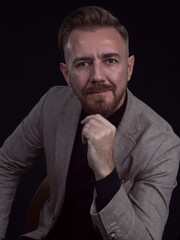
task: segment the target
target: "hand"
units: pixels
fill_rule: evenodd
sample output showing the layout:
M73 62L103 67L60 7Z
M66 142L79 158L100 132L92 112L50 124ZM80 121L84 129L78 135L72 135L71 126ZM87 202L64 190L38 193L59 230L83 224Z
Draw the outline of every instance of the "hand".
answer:
M116 130L115 126L113 125L107 120L103 117L101 115L97 114L98 115L92 115L88 116L80 122L85 125L84 126L82 132L82 141L84 144L88 144L88 154L87 152L88 163L91 168L94 172L96 180L98 180L105 177L112 172L115 167L115 164L113 155L114 141Z

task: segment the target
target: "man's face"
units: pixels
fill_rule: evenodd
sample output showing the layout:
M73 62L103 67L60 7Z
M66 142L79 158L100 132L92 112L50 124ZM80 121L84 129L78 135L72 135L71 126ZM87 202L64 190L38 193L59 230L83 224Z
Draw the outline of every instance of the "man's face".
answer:
M126 44L118 32L114 28L108 27L101 28L97 28L93 30L82 30L76 29L71 32L65 47L65 56L66 64L61 62L60 67L62 72L69 86L72 87L75 93L80 100L83 107L88 114L100 114L105 117L109 116L111 114L118 108L121 106L124 100L128 81L129 81L132 73L134 61L134 56L128 57Z

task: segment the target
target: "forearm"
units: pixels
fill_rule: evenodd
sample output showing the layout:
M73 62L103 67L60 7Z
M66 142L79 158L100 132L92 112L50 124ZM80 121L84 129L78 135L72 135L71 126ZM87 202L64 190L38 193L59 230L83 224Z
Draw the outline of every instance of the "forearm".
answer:
M166 184L165 183L164 176L163 171L161 175L159 172L159 179L155 173L156 181L154 180L153 175L148 178L144 176L144 181L142 176L142 179L138 181L133 183L133 180L128 180L124 183L123 183L118 191L110 201L103 209L99 211L96 198L95 198L91 208L91 213L93 221L97 227L100 231L103 237L107 240L111 239L111 233L115 234L119 239L123 238L125 240L133 239L134 240L146 239L147 240L156 240L161 239L163 232L168 216L169 208L169 204L172 192L176 184L175 179L167 175ZM170 183L170 178L172 180Z
M99 212L97 210L96 200L94 202L91 209L91 213L93 221L97 227L100 231L104 239L107 240L111 239L111 234L115 234L120 239L122 238L126 240L132 239L135 240L142 240L147 239L145 240L160 239L158 238L152 238L145 226L142 220L140 220L131 203L125 191L124 186L121 186L120 189L107 206Z
M42 152L42 148L39 142L40 142L37 136L39 136L38 125L39 120L31 115L35 115L37 116L39 112L37 108L27 117L24 120L6 140L2 147L0 149L0 237L4 239L6 232L12 205L16 191L18 183L19 183L20 176L32 166L35 160L39 157ZM36 132L36 137L34 133L34 132Z
M13 173L13 168L10 164L10 160L7 155L6 151L3 149L6 147L4 147L0 149L0 237L4 238L3 237L5 236L9 220L9 217L11 210L12 203L14 199L15 194L19 180L19 175L14 172Z
M102 179L95 182L95 186L97 194L97 207L98 211L101 211L111 200L118 191L121 185L121 180L119 176L118 175L116 168L109 174L109 175Z

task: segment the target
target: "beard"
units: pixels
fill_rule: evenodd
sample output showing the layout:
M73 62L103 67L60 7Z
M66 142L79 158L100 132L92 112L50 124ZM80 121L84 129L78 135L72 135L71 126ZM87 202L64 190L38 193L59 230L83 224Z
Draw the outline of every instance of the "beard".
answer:
M84 110L89 114L99 114L103 116L103 117L107 117L113 113L120 105L120 104L124 97L126 91L125 89L120 92L122 93L116 94L116 86L114 85L109 86L103 83L97 82L92 87L86 88L85 87L82 91L81 97L78 93L77 95L81 103ZM95 94L93 93L97 93L106 92L106 91L110 91L112 93L110 97L107 98L107 96Z

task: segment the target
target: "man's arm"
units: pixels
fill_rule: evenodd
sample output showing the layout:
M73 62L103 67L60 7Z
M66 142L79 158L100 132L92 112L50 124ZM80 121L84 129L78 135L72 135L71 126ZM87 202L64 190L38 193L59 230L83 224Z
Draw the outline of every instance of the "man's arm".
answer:
M153 139L154 150L153 154L148 161L146 168L142 168L138 173L133 182L128 182L122 185L110 202L99 212L95 201L92 206L91 211L93 221L105 239L122 239L127 240L131 239L136 240L142 239L151 240L159 240L162 236L163 230L168 217L169 205L172 192L176 184L176 178L179 164L180 154L180 143L177 137L166 134L162 134L162 136L155 137L160 139L159 140ZM95 115L90 118L91 122L86 120L82 122L89 125L84 129L82 135L88 143L88 159L93 170L100 176L105 177L105 175L101 175L104 164L98 165L103 160L104 156L111 156L107 153L111 148L111 143L110 146L102 144L104 140L102 139L104 135L100 133L98 136L98 125L101 132L103 128L109 127L102 119L102 124L100 127L101 118ZM138 156L141 157L142 152L137 151L134 161L138 161ZM96 120L98 123L96 127L95 126ZM113 142L113 137L109 137ZM101 168L99 172L98 167L102 167ZM146 148L150 147L146 144ZM134 156L132 152L130 156ZM98 158L102 155L102 159ZM103 130L105 131L109 132L109 130ZM107 137L105 141L108 142ZM105 145L107 148L103 149ZM100 139L103 141L100 143ZM146 156L145 150L143 150ZM118 171L121 168L120 165Z
M41 119L41 113L44 101L45 101L46 95L45 95L29 114L15 130L6 140L2 147L0 149L0 238L4 239L8 224L11 208L19 181L20 177L26 170L30 168L43 152L41 128L42 128Z

